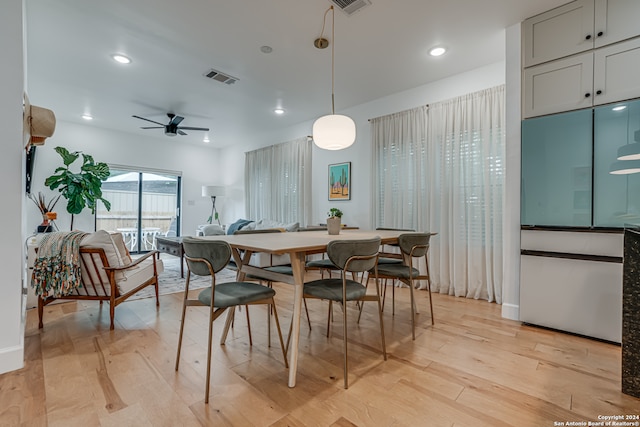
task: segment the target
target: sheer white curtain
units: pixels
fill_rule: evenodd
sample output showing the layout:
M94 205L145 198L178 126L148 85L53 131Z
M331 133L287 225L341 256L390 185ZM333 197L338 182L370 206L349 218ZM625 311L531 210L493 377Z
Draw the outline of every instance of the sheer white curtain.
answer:
M372 120L372 130L374 150L374 172L376 177L373 200L374 223L378 226L406 228L439 233L432 240L429 256L434 291L502 303L502 216L504 205L504 85L424 107Z
M263 219L270 219L283 222L298 222L302 225L310 224L311 218L311 167L312 143L306 136L295 140L251 151L245 154L245 202L248 219L258 220Z

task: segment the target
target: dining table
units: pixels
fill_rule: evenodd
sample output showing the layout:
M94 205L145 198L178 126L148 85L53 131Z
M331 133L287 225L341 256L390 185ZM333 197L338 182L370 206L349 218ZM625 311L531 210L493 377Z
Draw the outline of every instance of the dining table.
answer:
M232 249L232 255L238 267L237 280L242 282L247 274L267 280L286 283L294 286L294 303L292 319L291 348L288 353L289 359L289 368L288 387L295 387L298 361L298 348L305 276L305 264L307 255L325 253L329 242L336 240L353 240L380 237L382 244L397 244L399 235L407 232L399 230L341 230L338 235L329 235L326 230L318 231L271 233L204 236L199 239L216 240L222 240L228 242ZM261 252L276 255L289 254L293 273L289 275L263 269L249 264L252 253Z

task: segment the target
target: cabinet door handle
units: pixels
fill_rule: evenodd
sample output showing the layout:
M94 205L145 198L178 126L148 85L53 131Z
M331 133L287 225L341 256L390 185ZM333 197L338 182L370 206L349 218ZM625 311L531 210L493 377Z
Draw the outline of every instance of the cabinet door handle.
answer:
M590 93L586 93L585 96L585 98L588 98L592 95Z
M596 95L601 95L602 94L602 90L598 90L596 93Z
M598 38L599 37L602 37L604 33L601 31L597 33Z
M592 36L589 34L585 37L586 40L590 40Z

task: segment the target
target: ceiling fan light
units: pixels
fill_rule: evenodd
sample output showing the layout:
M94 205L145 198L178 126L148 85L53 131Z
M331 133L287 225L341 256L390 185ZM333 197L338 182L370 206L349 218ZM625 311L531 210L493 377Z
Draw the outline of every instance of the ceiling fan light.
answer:
M355 142L356 134L356 129L354 121L350 117L343 115L331 114L320 117L313 124L312 132L314 143L320 148L330 150L338 150L346 148L350 146Z

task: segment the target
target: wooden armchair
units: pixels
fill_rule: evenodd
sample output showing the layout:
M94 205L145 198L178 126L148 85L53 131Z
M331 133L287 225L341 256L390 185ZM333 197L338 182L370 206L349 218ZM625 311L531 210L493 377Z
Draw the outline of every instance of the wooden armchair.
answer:
M81 285L68 295L56 297L51 295L38 297L39 328L43 328L43 318L44 306L56 300L89 300L108 301L110 306L110 329L114 330L115 307L131 296L147 286L155 285L156 301L156 306L159 306L158 293L158 276L163 270L162 261L155 256L159 251L151 251L136 260L132 260L119 233L111 235L103 230L89 235L83 240L80 248L79 259L81 270Z

